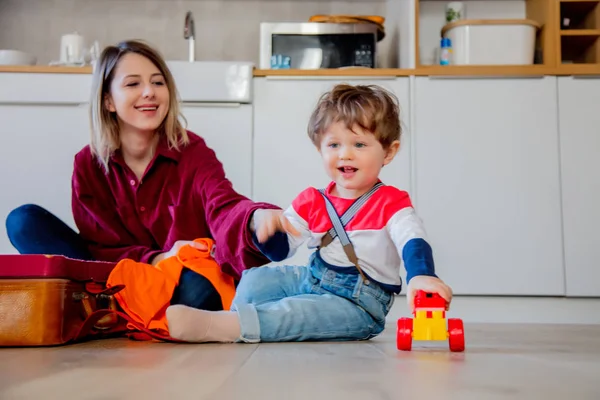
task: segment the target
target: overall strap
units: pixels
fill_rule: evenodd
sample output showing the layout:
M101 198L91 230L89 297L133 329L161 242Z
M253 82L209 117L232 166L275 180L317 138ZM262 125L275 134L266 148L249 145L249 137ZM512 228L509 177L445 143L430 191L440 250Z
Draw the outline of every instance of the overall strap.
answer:
M338 237L349 260L355 265L364 281L368 284L368 280L361 269L353 246L344 228L345 225L355 216L358 211L375 192L378 189L384 185L379 181L371 190L363 195L353 203L351 207L340 218L331 202L327 197L323 189L319 190L325 201L328 214L333 226L322 239L321 247L325 247L333 241L335 237Z
M330 219L332 220L333 226L322 239L321 247L324 247L331 243L339 233L337 233L334 219L340 220L342 227L345 227L348 223L369 199L380 187L384 186L383 182L378 182L366 193L359 197L345 212L340 219L334 208L333 211L336 218L332 218L330 214ZM329 201L325 195L325 189L320 189L319 191L326 201L326 205ZM328 206L327 204L329 214L329 203Z

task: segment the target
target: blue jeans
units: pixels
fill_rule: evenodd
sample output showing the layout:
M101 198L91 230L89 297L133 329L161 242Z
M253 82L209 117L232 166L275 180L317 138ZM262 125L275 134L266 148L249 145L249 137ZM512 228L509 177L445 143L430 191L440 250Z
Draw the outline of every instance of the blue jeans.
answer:
M56 216L39 206L32 204L26 204L10 212L6 220L6 228L8 237L11 243L20 254L46 254L59 255L82 260L92 260L92 256L84 240L73 230Z
M240 319L241 341L250 343L263 342L368 340L380 334L384 329L386 317L394 301L393 294L384 290L375 282L365 284L357 273L346 273L337 271L321 259L316 251L312 256L308 266L294 266L260 267L244 271L231 309L237 312Z
M10 212L6 220L6 228L8 237L10 241L20 254L46 254L59 255L82 260L94 260L88 248L86 242L73 230L56 216L39 206L31 204L26 204ZM191 307L214 311L223 309L221 298L217 291L207 278L184 267L178 284L171 299L171 304L183 304Z

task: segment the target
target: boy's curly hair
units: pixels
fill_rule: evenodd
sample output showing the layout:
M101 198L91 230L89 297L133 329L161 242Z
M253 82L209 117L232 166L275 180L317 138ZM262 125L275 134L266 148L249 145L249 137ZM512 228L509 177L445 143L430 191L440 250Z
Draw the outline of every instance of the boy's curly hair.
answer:
M325 93L321 96L309 120L308 127L308 135L315 146L319 147L323 135L332 123L343 121L351 131L356 124L364 130L373 133L386 150L395 140L399 140L402 132L399 116L399 106L397 97L392 93L377 85L360 85L338 84L332 90Z

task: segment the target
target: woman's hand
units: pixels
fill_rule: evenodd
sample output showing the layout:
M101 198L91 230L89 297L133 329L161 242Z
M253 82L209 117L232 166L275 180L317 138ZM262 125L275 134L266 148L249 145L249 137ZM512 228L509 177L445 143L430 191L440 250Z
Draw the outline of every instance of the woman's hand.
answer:
M152 259L151 264L154 266L159 262L164 259L174 256L176 256L181 247L186 246L184 245L189 245L198 249L204 251L208 250L207 246L203 243L200 243L192 241L185 241L181 240L175 242L171 249L167 252L159 254Z
M448 309L453 296L452 289L439 278L425 275L419 275L413 277L410 281L407 288L407 300L410 312L414 312L414 299L417 291L422 290L426 292L438 294L447 301L448 305L447 309Z
M263 209L258 209L254 211L250 224L250 228L256 235L259 242L264 243L265 242L278 231L289 233L295 236L299 236L300 234L283 214L283 210Z

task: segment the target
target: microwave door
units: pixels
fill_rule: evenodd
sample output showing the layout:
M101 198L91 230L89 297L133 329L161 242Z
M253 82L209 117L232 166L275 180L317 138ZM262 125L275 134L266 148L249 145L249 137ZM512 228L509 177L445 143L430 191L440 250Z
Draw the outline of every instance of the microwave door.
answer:
M290 56L291 60L290 68L294 69L316 69L323 68L323 51L321 47L317 36L309 35L299 35L277 34L272 37L272 55Z
M323 53L322 49L316 48L308 48L303 50L299 60L299 64L298 69L317 69L321 68L322 63L323 59Z
M332 68L338 68L343 65L343 61L340 55L338 46L326 35L306 35L274 34L272 40L272 55L290 56L291 60L290 68L295 69L309 69Z
M374 35L368 34L272 34L271 54L284 57L290 57L290 69L305 69L338 68L352 66L372 66L372 60Z

